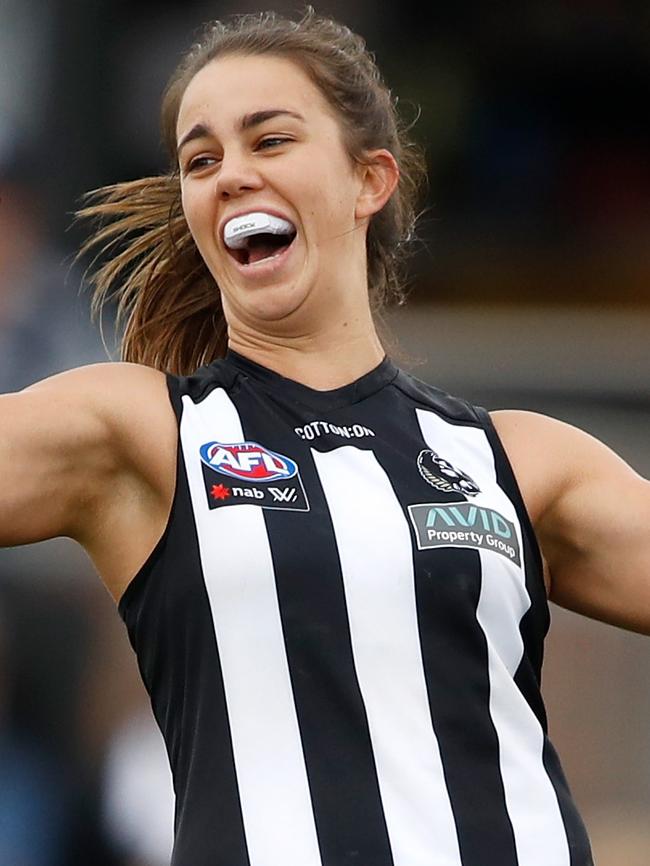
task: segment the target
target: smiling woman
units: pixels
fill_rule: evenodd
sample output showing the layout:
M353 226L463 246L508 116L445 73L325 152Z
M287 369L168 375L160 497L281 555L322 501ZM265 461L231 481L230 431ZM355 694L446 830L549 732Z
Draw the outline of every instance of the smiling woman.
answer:
M18 544L66 534L83 544L120 608L168 750L177 798L173 866L593 866L588 838L548 735L540 685L544 638L549 624L547 594L566 608L650 634L650 485L602 444L570 426L525 412L488 412L412 378L386 358L372 315L387 297L400 294L399 267L412 224L420 159L400 131L392 99L361 39L342 26L309 13L297 22L266 13L212 25L180 65L164 97L163 124L173 164L167 174L99 190L82 215L106 219L88 244L109 256L95 276L97 306L114 290L125 329L122 352L126 362L74 370L0 400L0 544Z
M264 319L267 336L283 338L288 329L329 334L337 340L342 316L356 331L369 328L366 235L369 220L383 209L397 184L399 171L393 155L385 148L375 147L363 153L363 162L355 160L346 147L336 115L317 86L294 60L273 56L253 56L237 53L213 58L195 74L185 88L177 114L182 208L192 237L218 288L230 333L230 346L243 351ZM233 247L232 234L240 236L242 228L246 236ZM282 93L283 107L276 107L278 93Z
M244 315L228 276L234 272L260 284L285 264L262 254L283 247L267 229L259 240L253 232L247 245L225 243L222 219L242 215L238 195L229 189L232 183L256 192L245 200L244 210L282 219L292 225L293 242L280 252L293 255L293 267L341 269L346 275L322 274L322 283L346 287L345 302L357 284L376 315L388 302L402 300L402 271L415 225L415 208L424 180L424 158L403 127L390 94L361 38L341 25L308 11L298 23L270 13L210 24L173 74L162 103L162 130L171 161L169 174L122 183L93 192L80 216L104 221L81 252L120 245L121 251L93 274L96 313L109 295L117 298L120 321L124 326L122 358L182 374L225 353L227 344L223 304L231 303ZM367 192L379 198L362 201L356 215L349 207L350 182L365 175ZM274 305L266 294L267 318L283 317L284 304ZM250 267L252 257L256 270L232 269L232 262ZM366 250L363 256L349 255L353 246ZM289 178L295 189L279 189ZM285 303L302 303L297 295Z

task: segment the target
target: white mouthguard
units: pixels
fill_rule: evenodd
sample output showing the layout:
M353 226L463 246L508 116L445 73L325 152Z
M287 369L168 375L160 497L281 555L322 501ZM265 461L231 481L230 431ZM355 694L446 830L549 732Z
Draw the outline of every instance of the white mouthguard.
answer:
M295 228L289 221L261 212L255 212L236 217L227 222L224 229L224 242L230 249L240 249L246 247L246 239L254 234L265 233L277 235L295 233Z

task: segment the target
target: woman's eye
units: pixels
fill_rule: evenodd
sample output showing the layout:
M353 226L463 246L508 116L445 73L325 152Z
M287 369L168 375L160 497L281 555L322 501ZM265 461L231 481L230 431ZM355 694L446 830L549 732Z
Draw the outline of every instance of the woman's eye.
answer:
M188 173L201 170L215 163L216 161L215 157L209 156L197 156L189 161L186 166L185 172Z
M276 136L272 136L261 140L258 145L258 149L265 149L289 142L291 139L284 137Z

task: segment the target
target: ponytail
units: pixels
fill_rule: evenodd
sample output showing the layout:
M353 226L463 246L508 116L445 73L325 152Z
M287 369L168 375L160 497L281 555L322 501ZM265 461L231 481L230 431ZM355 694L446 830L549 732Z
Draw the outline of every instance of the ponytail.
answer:
M180 205L179 176L175 173L114 184L86 194L84 207L77 212L76 217L93 219L99 223L97 230L81 248L79 256L98 251L89 269L89 283L93 289L92 304L93 317L97 318L108 301L115 300L117 309L117 330L122 334L120 359L147 365L170 373L185 374L225 354L227 345L227 329L218 289L190 235Z

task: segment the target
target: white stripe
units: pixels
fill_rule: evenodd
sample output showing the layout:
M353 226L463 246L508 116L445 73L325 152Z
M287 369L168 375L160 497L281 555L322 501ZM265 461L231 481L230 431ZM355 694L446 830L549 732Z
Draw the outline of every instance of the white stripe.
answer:
M216 389L198 406L184 395L180 432L197 528L203 572L209 598L223 676L244 825L251 866L321 866L314 818L284 643L269 542L261 507L247 504L208 509L199 453L200 446L213 440L229 443L245 441L238 413L223 389Z
M519 625L531 602L525 584L521 530L515 507L505 492L497 483L494 457L485 432L481 429L449 424L434 413L417 409L417 415L424 439L431 449L473 478L482 490L471 500L478 505L492 507L515 524L522 553L522 568L491 550L480 550L482 579L477 618L487 640L490 684L490 713L499 739L500 765L507 806L514 833L519 866L570 866L570 855L566 833L555 791L543 763L544 734L541 726L513 679L523 655L523 645ZM436 501L433 488L431 501Z
M348 445L327 453L312 451L331 514L341 563L356 672L366 709L384 812L395 866L461 866L458 839L429 708L417 621L411 539L407 521L386 475L372 453Z

